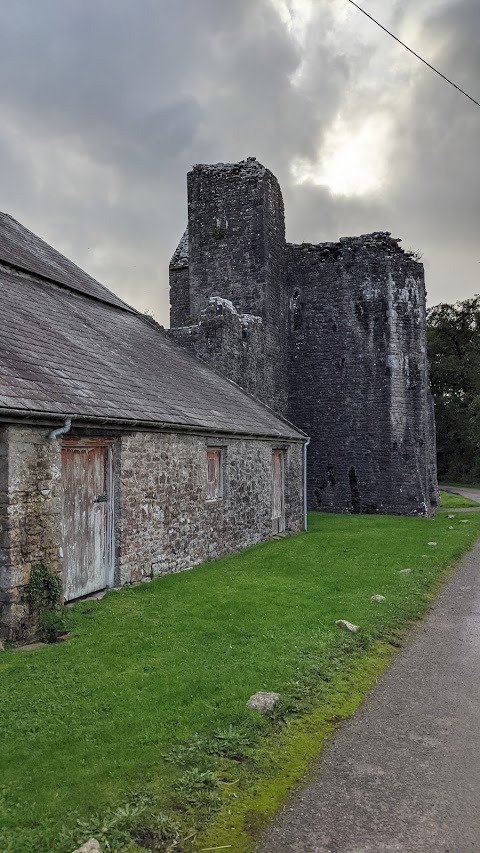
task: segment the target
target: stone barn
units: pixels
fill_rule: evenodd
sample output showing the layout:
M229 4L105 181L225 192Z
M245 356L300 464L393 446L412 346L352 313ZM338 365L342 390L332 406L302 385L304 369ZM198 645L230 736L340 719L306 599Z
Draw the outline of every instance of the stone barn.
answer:
M304 527L304 461L306 436L282 417L168 339L161 327L129 306L9 216L0 214L0 282L2 302L0 329L0 633L10 642L34 637L36 627L24 593L33 567L41 563L62 578L64 598L68 601L102 590L176 571L286 531L298 531Z

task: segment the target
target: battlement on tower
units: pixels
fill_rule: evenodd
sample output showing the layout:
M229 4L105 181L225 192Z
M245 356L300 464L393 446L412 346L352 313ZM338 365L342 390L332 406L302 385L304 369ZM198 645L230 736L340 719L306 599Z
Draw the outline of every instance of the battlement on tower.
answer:
M172 337L293 422L311 436L308 465L308 496L310 508L343 512L429 514L438 501L435 456L435 432L426 353L426 310L423 266L387 231L342 238L337 242L291 244L286 242L282 193L275 176L252 157L237 164L196 165L188 175L188 225L170 264Z

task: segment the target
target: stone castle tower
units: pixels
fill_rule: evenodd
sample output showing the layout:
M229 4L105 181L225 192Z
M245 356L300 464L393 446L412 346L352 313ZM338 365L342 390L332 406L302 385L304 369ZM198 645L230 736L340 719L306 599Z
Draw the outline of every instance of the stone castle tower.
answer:
M198 165L188 174L188 227L170 263L171 337L294 423L311 437L308 458L308 498L311 509L360 513L429 514L437 504L434 419L426 355L426 314L423 266L403 251L389 233L380 232L330 243L293 245L286 243L282 194L275 176L253 158L234 164Z

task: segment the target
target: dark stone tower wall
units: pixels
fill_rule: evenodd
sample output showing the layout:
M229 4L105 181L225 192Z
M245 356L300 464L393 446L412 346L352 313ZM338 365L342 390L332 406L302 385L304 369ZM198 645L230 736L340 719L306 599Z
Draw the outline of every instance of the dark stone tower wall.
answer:
M218 323L215 331L216 343L207 333L203 312L208 309L210 298L219 297L232 303L234 310L241 316L247 314L261 319L261 329L251 336L247 320L241 329L245 350L236 371L236 381L248 388L252 381L252 375L242 372L241 364L248 370L255 362L257 396L282 415L287 411L287 298L284 283L285 261L285 233L283 200L278 180L253 157L238 164L196 165L188 175L188 290L181 244L171 261L171 327L199 324L202 330L197 335L172 333L177 340L188 337L188 343L202 358L217 365ZM226 361L230 361L233 353L225 352Z
M171 304L170 317L170 323L172 327L182 326L187 322L191 322L189 262L188 226L171 260L169 268L170 300Z
M429 514L438 501L434 419L426 356L426 318L423 267L399 248L399 241L382 232L341 240L337 243L290 245L285 243L283 199L276 178L252 157L239 163L195 166L188 176L188 227L170 263L172 338L289 419L311 437L308 458L308 495L310 508L338 512Z
M308 495L310 508L341 512L426 514L437 501L436 477L432 468L432 429L425 344L425 292L422 266L408 257L388 234L379 233L341 241L337 244L287 246L288 285L291 309L290 324L289 417L311 436L308 469Z
M207 307L202 311L200 322L183 327L170 329L168 334L177 343L255 396L262 398L258 386L258 377L263 375L265 371L264 363L265 335L262 319L251 315L239 315L231 302L217 297L210 297Z

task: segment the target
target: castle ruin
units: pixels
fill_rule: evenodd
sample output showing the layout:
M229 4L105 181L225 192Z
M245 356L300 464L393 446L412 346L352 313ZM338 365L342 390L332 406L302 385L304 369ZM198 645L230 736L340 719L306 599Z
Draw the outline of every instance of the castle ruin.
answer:
M295 424L312 438L308 452L308 500L310 509L339 512L429 515L438 503L433 404L429 387L426 347L426 310L423 266L384 231L330 243L292 245L286 242L282 193L276 177L253 157L235 164L196 165L188 175L188 226L170 263L171 338Z

